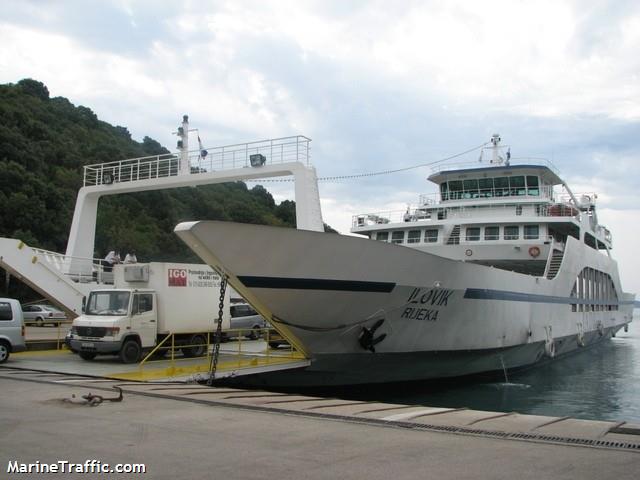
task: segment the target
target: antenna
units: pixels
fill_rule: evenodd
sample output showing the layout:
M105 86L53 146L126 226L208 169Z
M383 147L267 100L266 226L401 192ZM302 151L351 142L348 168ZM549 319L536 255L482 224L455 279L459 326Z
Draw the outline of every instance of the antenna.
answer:
M502 164L504 160L499 154L499 146L501 139L499 134L496 133L492 135L491 140L492 147L490 147L492 151L492 158L490 162L492 164Z

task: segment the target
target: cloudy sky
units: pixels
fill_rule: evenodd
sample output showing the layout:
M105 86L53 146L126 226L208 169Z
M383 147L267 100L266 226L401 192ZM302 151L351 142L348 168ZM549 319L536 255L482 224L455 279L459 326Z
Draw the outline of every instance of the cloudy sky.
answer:
M299 134L312 138L312 160L320 176L346 175L405 167L440 159L483 143L498 131L514 156L543 157L553 161L576 192L599 192L600 221L611 228L625 288L640 293L640 257L636 252L640 215L640 5L637 1L515 1L300 1L85 1L5 1L0 18L0 82L7 83L30 77L45 82L53 96L64 96L95 111L104 121L128 127L137 141L148 134L170 148L176 143L171 133L186 112L208 147ZM340 182L320 182L324 221L346 233L353 214L404 208L421 194L435 191L426 181L428 167L401 173ZM264 183L278 199L293 198L292 185ZM459 160L477 161L477 152Z

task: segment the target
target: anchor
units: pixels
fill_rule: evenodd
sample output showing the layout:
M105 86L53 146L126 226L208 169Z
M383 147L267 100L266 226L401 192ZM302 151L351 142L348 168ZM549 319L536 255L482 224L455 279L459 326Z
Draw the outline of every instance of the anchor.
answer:
M363 349L371 351L373 353L375 353L375 345L381 342L386 338L387 334L382 334L377 337L374 337L376 330L384 323L385 319L383 318L377 321L371 328L363 327L359 335L358 340L360 344Z

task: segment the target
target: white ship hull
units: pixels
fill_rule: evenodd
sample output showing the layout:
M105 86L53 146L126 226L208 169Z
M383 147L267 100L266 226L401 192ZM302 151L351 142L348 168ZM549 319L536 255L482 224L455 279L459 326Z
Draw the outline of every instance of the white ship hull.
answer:
M270 384L339 385L419 380L458 376L497 370L518 368L579 349L611 336L632 319L633 296L622 294L615 306L590 307L590 312L571 307L585 301L569 297L577 275L586 266L609 274L618 292L622 292L616 262L572 238L568 239L561 268L553 280L445 258L406 247L354 237L289 229L222 222L196 222L176 226L176 232L205 262L229 275L229 283L256 307L275 326L293 338L296 346L312 359L312 364L303 371L283 373L262 378ZM363 327L372 330L371 341L363 345ZM588 305L603 305L593 299Z

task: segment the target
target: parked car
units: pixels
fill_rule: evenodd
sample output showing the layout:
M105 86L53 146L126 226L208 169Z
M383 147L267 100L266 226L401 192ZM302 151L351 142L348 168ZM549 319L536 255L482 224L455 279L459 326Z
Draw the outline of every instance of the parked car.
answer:
M224 332L224 338L228 339L243 336L253 339L257 339L261 337L262 331L266 325L266 320L249 305L245 303L237 303L230 306L230 331Z
M25 335L25 330L21 306L19 301L14 299L0 298L0 364L6 362L12 352L18 352L26 350Z
M22 311L26 325L34 324L40 327L44 326L46 324L58 325L58 324L67 320L67 317L65 313L49 305L32 305L22 305Z

